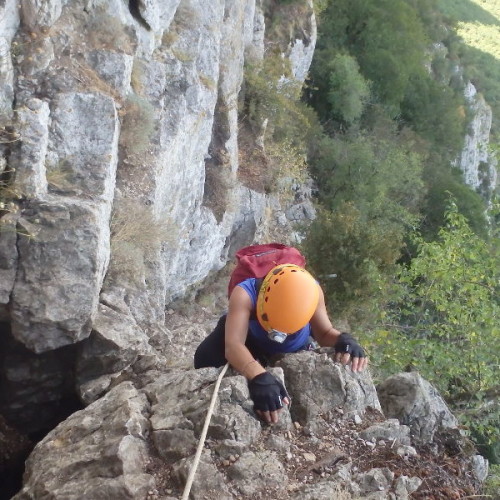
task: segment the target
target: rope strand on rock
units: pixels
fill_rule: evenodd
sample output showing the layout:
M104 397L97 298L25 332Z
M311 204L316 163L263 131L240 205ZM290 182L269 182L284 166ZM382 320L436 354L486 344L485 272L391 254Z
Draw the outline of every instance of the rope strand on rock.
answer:
M190 470L181 500L188 500L194 478L200 459L203 449L208 429L220 386L222 379L226 372L229 366L227 362L219 375L215 385L210 404L198 445L193 463Z

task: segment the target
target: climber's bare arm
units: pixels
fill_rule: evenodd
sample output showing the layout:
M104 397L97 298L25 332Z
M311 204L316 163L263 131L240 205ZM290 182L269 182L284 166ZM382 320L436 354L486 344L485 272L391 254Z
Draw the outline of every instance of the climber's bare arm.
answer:
M231 366L244 375L248 380L252 380L256 376L266 372L264 368L252 355L245 345L246 340L248 333L249 321L252 308L252 302L246 291L239 287L235 287L230 297L225 332L225 356ZM281 409L274 411L268 411L256 410L257 415L262 419L268 423L274 423L278 422ZM289 403L289 399L284 397L283 402L287 406Z
M256 361L245 345L248 332L249 321L252 308L252 303L250 298L244 289L240 287L235 287L230 298L225 330L225 357L233 368L250 380L261 373L266 372L260 363Z
M314 337L321 347L333 347L339 339L341 332L333 327L327 313L323 291L320 288L320 295L318 305L314 314L310 321L311 326ZM345 364L351 363L351 369L354 371L362 371L366 366L368 362L368 357L360 358L356 357L351 359L350 354L346 353L337 353L335 356L335 360Z

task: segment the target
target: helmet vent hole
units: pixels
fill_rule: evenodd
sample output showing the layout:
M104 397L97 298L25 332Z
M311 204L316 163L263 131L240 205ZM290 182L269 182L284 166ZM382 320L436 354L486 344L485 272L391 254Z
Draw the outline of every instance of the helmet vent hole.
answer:
M268 321L268 318L267 313L263 313L265 314L262 314L262 320L264 321Z
M275 281L274 279L274 284L277 284L279 280L280 279L276 279Z
M267 289L267 291L268 293L271 289L269 286Z
M292 269L291 272L297 272L297 270L296 269Z
M265 302L268 302L269 298L270 297L265 297Z

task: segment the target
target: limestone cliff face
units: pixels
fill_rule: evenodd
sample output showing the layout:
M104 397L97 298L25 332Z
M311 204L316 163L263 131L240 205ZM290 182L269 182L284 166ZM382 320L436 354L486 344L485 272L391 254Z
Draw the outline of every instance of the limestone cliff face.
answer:
M31 350L42 352L87 339L99 314L99 297L103 293L109 306L128 313L142 330L162 323L165 303L225 264L235 238L238 244L253 242L256 232L275 218L266 207L286 210L269 197L253 193L238 182L238 98L246 59L264 57L265 25L262 1L213 0L124 1L72 0L24 0L20 3L9 0L3 1L0 29L2 72L0 83L0 113L16 140L2 147L2 167L9 175L18 199L4 223L33 237L2 236L1 298L4 319L11 322L13 335ZM297 79L303 80L311 61L316 34L312 5L305 2L310 7L308 40L290 40L288 53ZM207 187L206 164L221 172L224 184Z
M3 350L10 371L5 383L9 390L3 405L5 411L28 404L21 387L31 384L50 401L57 401L65 384L47 388L37 367L64 348L73 349L78 380L86 382L104 374L120 372L141 356L154 356L151 338L170 338L164 326L165 305L211 273L223 267L237 247L259 240L293 238L292 222L314 217L314 211L303 188L294 193L296 201L284 204L278 196L254 191L239 180L239 130L238 101L245 63L262 59L267 41L265 15L270 15L266 0L18 0L1 0L0 5L0 173L7 198L0 210L0 322L10 334L2 335ZM283 45L283 53L290 59L293 75L302 83L312 58L317 34L311 0L302 1L302 33ZM23 355L29 369L23 371L8 361L14 351Z
M497 161L494 155L489 149L490 133L492 122L492 112L491 108L477 91L473 84L469 82L465 89L465 96L473 115L465 140L464 148L457 162L464 174L464 179L467 184L480 192L485 198L490 198L497 184Z

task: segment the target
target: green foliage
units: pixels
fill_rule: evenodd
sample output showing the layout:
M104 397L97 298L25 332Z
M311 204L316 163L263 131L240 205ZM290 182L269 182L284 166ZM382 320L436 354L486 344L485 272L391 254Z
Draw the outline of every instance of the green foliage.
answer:
M476 398L477 406L471 409L466 409L462 414L462 419L470 430L471 434L481 453L484 456L493 464L500 464L500 440L498 435L500 434L500 403L498 399L500 389L498 386L485 394L479 394Z
M244 89L242 96L242 114L258 132L264 121L269 120L268 130L272 134L277 129L278 134L288 121L290 125L289 131L292 137L301 136L305 123L300 118L301 114L295 104L298 100L301 92L300 84L291 77L289 62L277 55L266 57L261 65L248 65L245 69ZM294 120L290 120L290 112L293 116Z
M478 407L478 403L486 399L489 390L496 386L500 356L500 331L499 324L500 302L500 269L498 265L498 249L477 237L459 212L455 203L451 202L445 217L446 226L442 228L436 241L427 242L416 234L418 253L408 266L402 266L398 278L390 295L392 302L381 314L381 327L375 332L369 346L382 360L383 370L392 373L396 370L417 369L427 379L432 382L455 407L464 410ZM498 415L485 412L481 421L479 412L472 410L463 412L469 422L473 422L475 430L491 439L499 439Z
M493 131L496 137L500 132L499 122L500 112L500 46L498 42L500 31L500 0L490 0L478 2L473 2L469 0L438 0L438 7L451 20L456 23L457 33L461 42L456 49L462 65L465 69L465 76L472 81L478 90L483 93L487 101L493 107Z
M361 116L366 102L370 95L369 85L359 72L359 67L356 61L352 56L339 54L331 60L327 66L329 73L329 89L327 95L327 101L331 107L332 117L344 122L348 125L355 123Z
M450 160L456 157L462 147L465 134L465 116L462 97L458 97L449 87L435 81L427 74L422 71L410 78L406 90L404 99L401 104L402 118L410 124L412 128L424 138L428 140L445 153Z
M305 247L309 262L318 275L337 274L337 278L326 283L326 294L336 314L352 314L370 316L371 310L383 296L386 284L395 271L394 266L399 257L407 227L417 225L417 210L423 193L422 166L420 156L400 146L398 136L387 134L383 139L375 137L339 136L334 138L324 137L318 144L311 162L312 171L320 189L319 198L324 209L308 231Z
M262 7L264 11L266 30L266 39L267 43L275 48L279 48L282 53L286 52L292 40L301 39L307 44L310 42L311 22L311 15L313 11L319 13L324 7L324 3L329 0L314 1L312 6L308 0L268 0L262 3Z
M250 125L251 133L247 132L244 139L240 142L240 179L254 189L279 193L285 201L291 196L290 186L294 183L303 181L306 169L306 155L313 137L321 133L321 127L314 111L300 100L301 86L291 75L289 62L278 55L265 57L261 64L248 66L245 71L244 88L240 98L240 108L242 119L246 124ZM254 141L248 141L253 134Z
M421 230L426 239L430 240L436 238L440 229L445 223L445 214L449 199L450 194L455 200L460 212L466 216L469 226L477 235L486 238L489 230L488 223L486 216L486 204L483 198L472 189L463 183L461 171L440 168L428 174L432 177L432 182L429 188L424 202L423 209L425 217L422 221Z
M405 318L409 318L417 337L445 340L449 344L456 343L477 349L493 340L500 332L496 321L499 310L499 282L500 274L495 257L485 241L474 235L454 202L446 213L446 226L440 231L438 240L433 242L419 241L419 254L412 261L410 266L403 268L399 281L407 287L412 307L401 310ZM481 357L480 364L490 356ZM429 322L433 326L429 332Z
M395 137L382 140L367 136L353 137L339 136L335 138L325 137L320 141L316 155L311 160L312 171L321 188L320 199L325 206L332 210L344 202L352 202L365 214L370 218L379 217L385 214L388 219L395 218L409 222L411 213L416 211L423 193L422 164L419 155L399 146Z
M499 428L498 411L487 405L499 366L499 293L498 244L486 219L487 204L480 195L464 184L462 172L451 167L461 150L471 113L463 98L464 81L470 78L492 106L494 115L500 102L500 62L489 53L480 53L475 44L466 46L458 34L466 32L457 20L489 25L483 36L496 32L499 25L500 0L471 2L463 0L330 0L319 20L319 34L307 96L323 123L324 133L310 150L310 167L318 187L319 215L308 231L303 247L309 262L324 287L330 309L337 316L365 322L367 334L363 340L381 376L415 368L438 387L478 441L498 444ZM438 12L444 4L456 13ZM449 192L456 201L449 207ZM465 75L456 70L466 64ZM469 17L457 18L458 10ZM417 237L413 229L420 226Z
M333 51L350 54L355 57L360 67L360 72L366 80L372 82L374 94L386 107L388 112L393 116L397 114L410 75L421 70L423 66L424 49L426 42L426 37L416 10L403 0L340 0L331 3L322 14L316 60L324 60L323 51ZM314 61L311 72L313 83L321 88L321 74L325 71ZM316 103L324 102L324 96L318 94Z
M500 490L500 465L494 465L490 467L489 474L485 482L484 489L484 495L489 496L494 499Z
M330 309L337 317L342 316L361 321L370 321L373 310L378 308L385 277L394 273L394 263L398 257L402 234L397 226L389 224L383 219L368 220L350 203L343 203L333 212L321 210L316 219L309 228L302 248L315 275L321 280ZM332 278L332 273L337 276Z
M315 98L323 100L317 108L318 113L323 121L332 120L338 123L350 126L358 121L370 96L369 84L360 73L358 64L355 58L347 54L343 54L331 49L327 49L316 55L315 74L315 83L316 89Z

